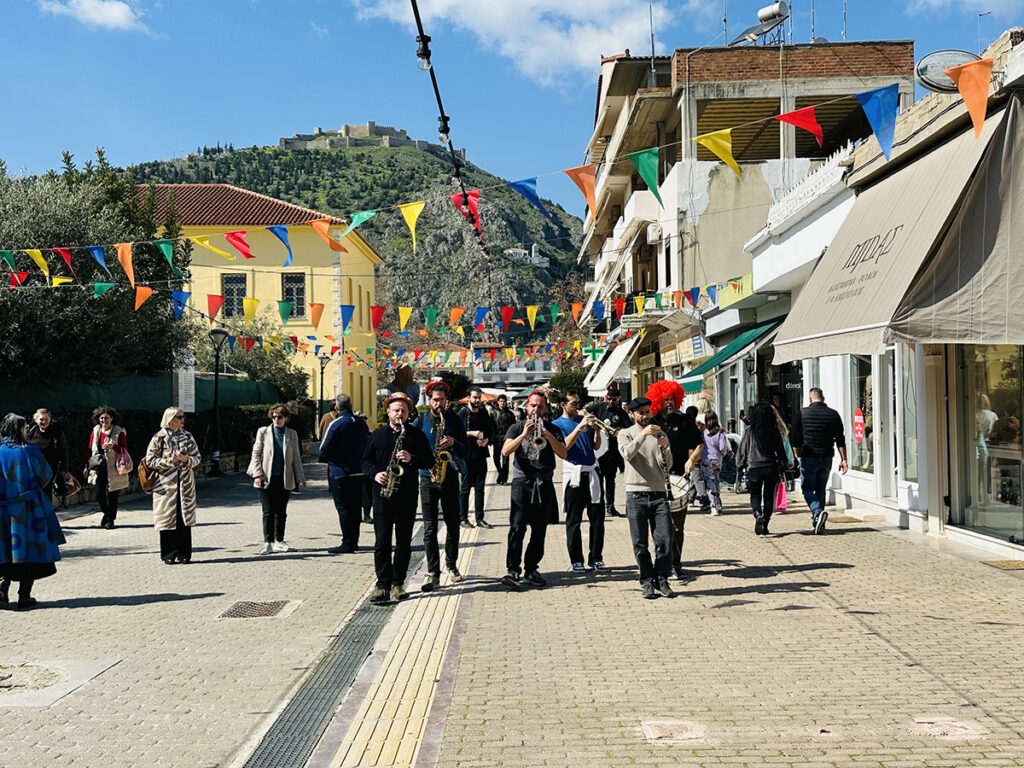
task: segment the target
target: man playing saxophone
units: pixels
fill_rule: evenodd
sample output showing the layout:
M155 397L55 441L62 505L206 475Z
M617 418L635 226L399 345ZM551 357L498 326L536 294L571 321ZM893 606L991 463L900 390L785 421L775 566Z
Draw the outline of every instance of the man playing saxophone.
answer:
M370 599L373 604L386 604L392 597L398 601L409 597L404 587L411 555L411 540L415 519L418 470L430 468L435 463L430 444L420 429L408 423L413 404L404 393L394 393L387 401L387 422L372 432L362 457L363 472L374 479L373 492L374 530L375 535L374 556L376 575L376 588ZM392 561L392 536L394 536L394 555Z
M428 382L425 390L430 408L415 423L424 433L432 449L435 461L432 470L420 470L420 500L424 526L424 545L428 572L420 590L427 593L440 587L440 557L438 541L439 505L446 530L445 549L445 565L455 583L465 580L457 567L457 562L460 531L460 476L451 460L456 457L465 462L468 451L467 438L464 427L458 416L448 409L449 386L439 377Z

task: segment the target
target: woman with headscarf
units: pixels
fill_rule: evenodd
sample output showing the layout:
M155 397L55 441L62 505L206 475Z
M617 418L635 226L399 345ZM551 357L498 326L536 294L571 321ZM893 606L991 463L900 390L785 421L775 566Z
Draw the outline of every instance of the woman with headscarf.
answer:
M738 452L736 467L747 470L747 481L752 512L755 518L754 532L758 535L769 535L769 522L774 510L776 490L783 469L788 462L782 438L778 428L774 408L763 402L753 406L750 413L750 427L744 432Z
M26 443L26 420L17 414L8 414L0 424L0 609L8 606L11 581L19 582L17 608L30 609L38 602L30 595L35 581L56 574L55 562L61 559L59 547L65 540L52 505L43 490L52 478L52 471L37 446Z
M145 458L147 469L156 476L153 491L153 509L155 526L160 536L161 558L165 564L190 563L192 554L191 526L196 523L196 490L194 470L201 462L200 452L193 436L183 428L185 414L180 408L170 407L164 411L160 429L150 441Z
M116 409L106 406L100 406L93 411L92 416L94 424L90 439L90 457L88 467L88 483L94 487L97 500L103 515L99 527L113 529L117 514L119 491L129 488L129 476L118 471L117 458L119 453L127 454L127 442L125 430L119 425L120 415Z

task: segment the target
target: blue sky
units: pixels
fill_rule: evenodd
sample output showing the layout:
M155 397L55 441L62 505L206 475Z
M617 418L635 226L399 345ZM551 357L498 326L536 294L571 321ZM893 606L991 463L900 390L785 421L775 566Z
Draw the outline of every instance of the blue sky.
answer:
M409 0L85 0L1 0L0 21L6 45L2 87L5 120L0 121L0 155L12 174L41 172L59 165L61 151L68 148L81 163L100 145L116 165L180 156L202 144L233 143L236 147L272 144L281 136L369 120L408 129L411 136L436 141L436 109L428 77L416 67L414 31ZM631 48L633 54L649 51L648 0L419 0L454 138L476 164L511 180L577 166L592 129L599 57ZM983 45L1009 26L1024 23L1024 0L849 0L847 38L852 39L914 39L916 56L941 48L977 49L979 11ZM657 52L722 41L721 3L716 0L655 1ZM816 35L841 40L842 0L816 0ZM567 178L541 178L538 191L581 215L583 202ZM729 37L754 21L761 0L729 0ZM806 42L811 34L811 0L794 0L793 41Z

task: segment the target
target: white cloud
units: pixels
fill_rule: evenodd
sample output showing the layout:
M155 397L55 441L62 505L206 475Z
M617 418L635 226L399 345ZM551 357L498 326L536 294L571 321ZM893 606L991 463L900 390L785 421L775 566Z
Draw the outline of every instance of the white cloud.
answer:
M112 30L147 31L140 18L140 14L127 2L120 0L39 0L38 4L41 10L52 14L69 16L88 26Z
M1005 19L1019 16L1024 10L1024 0L909 0L908 11L912 13L924 13L938 10L940 11L965 12L974 14L987 11L1000 18Z
M621 53L628 47L635 56L650 52L650 20L647 0L495 0L469 5L462 0L421 0L419 4L427 34L439 23L446 23L473 34L482 45L513 61L525 75L545 85L556 84L568 75L594 75L600 64L600 56ZM408 0L352 0L363 17L383 18L411 26L413 21ZM708 20L703 9L707 4L692 0L677 3L671 12L663 0L653 5L655 30L676 22L681 12L702 27Z
M320 25L313 21L310 21L309 24L315 37L322 38L327 38L329 35L329 28Z

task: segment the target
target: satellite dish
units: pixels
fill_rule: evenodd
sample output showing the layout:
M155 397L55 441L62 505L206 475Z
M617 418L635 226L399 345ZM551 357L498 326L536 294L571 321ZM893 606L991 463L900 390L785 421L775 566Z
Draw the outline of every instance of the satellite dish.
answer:
M967 51L952 49L935 51L927 55L918 62L915 68L915 81L929 91L940 93L957 93L958 89L952 79L945 74L945 70L958 66L980 60L979 56Z
M813 44L828 44L829 42L827 38L820 36L816 36L812 41Z

